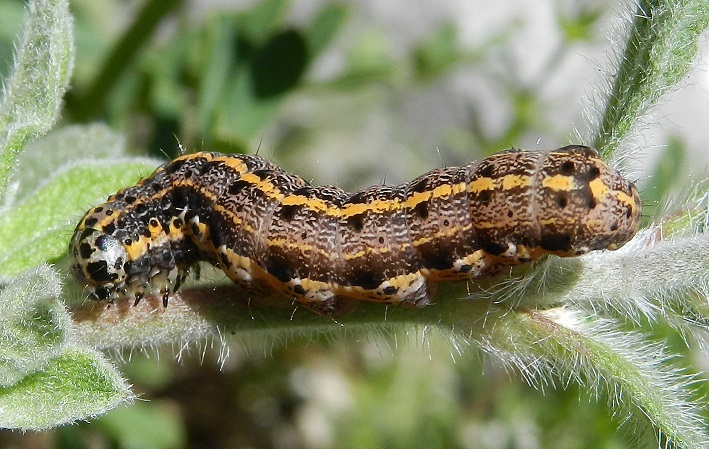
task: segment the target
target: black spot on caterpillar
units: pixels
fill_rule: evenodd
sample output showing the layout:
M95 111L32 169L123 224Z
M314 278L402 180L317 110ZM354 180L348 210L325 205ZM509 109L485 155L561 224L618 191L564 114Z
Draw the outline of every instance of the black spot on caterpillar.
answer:
M439 281L482 278L498 272L501 267L529 262L547 254L577 256L592 250L616 249L631 239L638 229L642 206L635 186L602 161L595 149L573 145L550 152L507 150L468 165L433 170L404 185L376 185L352 194L332 186L313 186L259 156L198 153L182 156L162 166L150 176L108 198L107 202L88 211L77 227L69 249L77 279L91 287L94 298L111 300L133 295L137 302L152 285L160 288L166 306L169 295L178 289L193 264L204 260L222 269L231 280L250 291L276 290L325 315L336 309L340 297L419 306L429 303L429 285Z

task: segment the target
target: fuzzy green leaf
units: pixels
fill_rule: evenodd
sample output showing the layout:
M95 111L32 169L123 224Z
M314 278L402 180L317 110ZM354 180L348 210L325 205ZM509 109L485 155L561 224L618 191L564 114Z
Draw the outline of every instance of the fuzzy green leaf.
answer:
M68 335L71 321L68 313L58 299L61 292L61 286L58 275L48 266L41 266L23 274L5 288L0 295L0 387L9 387L30 373L45 365L48 360L58 355Z
M595 392L604 392L615 413L622 419L633 419L631 429L640 437L639 429L647 430L643 422L646 416L655 428L660 430L662 443L667 447L686 448L701 448L708 438L697 409L689 398L684 383L688 380L666 363L667 357L659 347L650 344L638 335L627 331L621 331L609 323L590 316L585 318L575 311L563 308L540 311L508 308L491 304L487 310L486 324L479 323L470 329L468 335L485 349L506 363L517 368L533 384L560 378L562 382L575 381ZM465 330L469 322L463 314L453 323L458 330Z
M53 130L47 134L29 143L23 151L17 157L16 168L11 175L10 187L6 201L6 205L12 205L15 201L24 200L74 161L110 159L115 160L125 156L125 139L123 135L117 133L104 124L98 123L83 125L75 125Z
M42 370L29 375L10 388L0 388L0 428L17 428L27 430L41 430L93 417L103 413L132 398L128 386L113 367L105 361L101 353L85 348L69 347L59 356L49 361Z
M102 202L108 195L150 173L158 163L149 159L133 159L108 162L102 161L88 161L79 165L69 166L52 178L32 195L0 215L0 279L8 279L44 261L56 260L65 253L74 228L89 205Z
M68 86L73 62L73 26L67 0L35 0L29 2L26 25L19 43L12 74L4 83L5 87L0 105L0 199L4 196L9 176L17 155L28 141L35 136L47 132L57 119L62 103L62 98Z

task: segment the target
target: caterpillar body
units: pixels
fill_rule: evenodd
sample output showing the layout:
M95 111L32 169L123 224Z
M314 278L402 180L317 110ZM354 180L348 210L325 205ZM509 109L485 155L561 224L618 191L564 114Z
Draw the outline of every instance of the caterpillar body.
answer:
M376 185L351 194L333 186L314 186L258 156L200 152L180 157L158 168L152 175L108 198L107 202L89 210L77 226L69 248L76 277L91 288L93 298L110 300L133 296L137 303L150 288L160 288L165 306L194 264L204 260L222 269L231 280L251 292L275 289L322 315L333 312L342 297L422 307L430 301L431 286L440 281L483 278L499 271L502 267L529 262L547 254L577 256L592 250L616 249L631 239L638 229L642 206L635 186L602 161L595 149L570 145L550 152L507 150L461 167L438 168L402 185Z

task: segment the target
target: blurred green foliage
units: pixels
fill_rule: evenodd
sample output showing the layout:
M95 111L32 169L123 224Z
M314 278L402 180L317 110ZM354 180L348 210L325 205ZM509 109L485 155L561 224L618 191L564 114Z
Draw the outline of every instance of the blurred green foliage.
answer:
M247 151L252 138L274 119L280 103L300 85L303 75L313 61L334 36L345 15L345 8L337 5L324 5L312 22L301 28L294 28L284 22L289 2L282 0L269 0L257 3L251 9L213 14L198 23L190 23L181 13L186 7L182 1L147 1L114 43L109 44L102 63L84 85L77 84L67 99L67 111L72 121L108 120L112 124L127 128L135 124L125 121L137 116L144 118L150 135L140 149L173 149L170 155L175 156L175 135L185 144L190 146L196 142L213 149L227 151ZM159 24L169 20L176 28L170 40L156 44L154 40Z
M438 447L509 449L541 448L588 449L626 447L627 442L619 434L602 397L596 404L585 401L588 392L577 386L530 388L470 353L449 357L455 350L445 337L427 336L422 348L418 336L399 336L402 347L390 348L394 336L364 342L291 342L284 348L244 354L236 347L222 369L214 362L219 356L213 348L182 354L182 363L173 362L175 349L157 350L150 359L134 353L123 367L140 398L132 407L120 408L93 422L59 429L31 437L0 432L0 445L67 448L298 447L385 448ZM287 15L300 4L283 0L260 0L245 8L217 10L195 20L186 1L172 0L133 1L134 13L126 13L124 2L78 0L73 4L77 31L76 73L63 115L65 123L104 121L128 136L132 152L172 157L177 154L177 140L186 147L228 152L251 152L266 128L278 119L284 103L299 95L329 95L354 99L374 86L395 90L436 83L458 68L480 66L486 54L507 42L513 28L501 30L473 52L462 48L456 26L445 22L402 55L392 56L382 31L365 30L348 47L342 70L325 80L308 76L320 57L334 45L357 4L325 2L306 20L294 25ZM452 150L477 149L486 154L517 143L527 131L546 127L541 93L548 77L526 85L511 76L498 78L510 113L507 122L492 134L472 111L466 128L449 130L446 136ZM596 40L595 25L603 13L596 8L557 16L562 42L543 75L554 73L561 58L574 44ZM0 72L6 71L25 2L4 0L0 32ZM650 195L659 202L682 159L682 143L674 141L657 169ZM113 22L112 11L122 11L125 22L120 26Z

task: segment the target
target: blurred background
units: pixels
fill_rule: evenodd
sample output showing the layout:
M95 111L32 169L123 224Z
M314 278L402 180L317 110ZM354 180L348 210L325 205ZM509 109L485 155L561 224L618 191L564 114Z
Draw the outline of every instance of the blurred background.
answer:
M400 183L434 167L462 164L506 148L551 149L571 143L589 143L603 94L624 40L623 29L631 19L632 1L516 0L500 3L469 0L230 1L216 0L70 0L75 22L77 52L73 80L60 125L101 122L126 135L130 152L172 159L180 150L258 153L316 184L332 183L349 190L380 182ZM461 354L447 337L420 332L335 341L290 341L274 346L252 348L233 342L226 360L220 360L220 347L161 348L154 351L113 354L140 399L92 421L41 433L0 432L0 448L391 448L434 447L506 449L627 447L628 441L612 419L605 400L577 386L535 389L470 347ZM650 207L691 177L705 174L705 118L709 116L709 75L705 56L684 86L666 99L634 137L633 172ZM0 70L3 77L10 68L14 38L21 25L25 1L0 0Z

